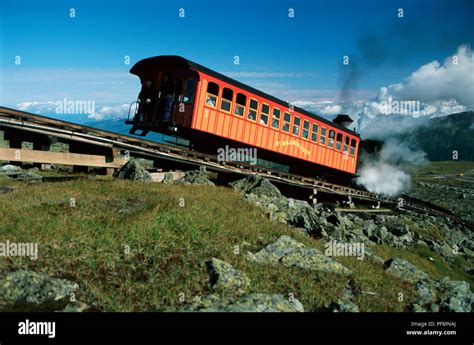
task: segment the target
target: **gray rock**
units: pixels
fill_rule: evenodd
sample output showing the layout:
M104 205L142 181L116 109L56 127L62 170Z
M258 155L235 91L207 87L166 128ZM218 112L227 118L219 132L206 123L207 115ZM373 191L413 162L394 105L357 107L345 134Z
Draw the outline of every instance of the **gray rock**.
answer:
M350 270L341 264L328 257L318 250L314 248L298 248L285 255L281 260L282 264L287 267L293 267L308 271L312 271L319 272L317 271L346 275L353 274Z
M152 177L148 171L143 167L141 165L137 159L131 159L130 161L114 173L114 177L122 179L128 179L134 181L152 182L153 181Z
M18 180L30 182L34 182L41 181L43 177L33 171L26 171L28 172L13 173L9 174L8 177L13 179Z
M175 182L176 184L195 185L216 185L208 178L208 174L204 171L198 170L190 170L192 171L187 171L185 172L185 176Z
M162 183L167 184L173 184L174 178L173 174L168 172L164 174L164 177Z
M304 247L304 244L296 241L289 236L283 235L278 240L273 243L268 245L255 254L249 252L247 257L252 261L260 263L277 263L282 258L289 253L297 249Z
M223 261L215 258L206 263L210 277L210 282L212 287L216 288L220 288L232 291L238 294L243 294L247 290L250 285L250 280L246 275L232 267L229 263Z
M233 188L242 192L246 194L254 194L258 196L277 197L277 198L282 196L278 188L273 185L266 179L257 174L255 175L251 175L243 179L230 183Z
M328 272L346 275L353 273L343 265L328 257L318 250L314 248L307 248L301 243L296 241L288 236L282 236L275 242L267 246L255 254L249 253L247 254L247 258L258 263L280 263L287 267L292 267L301 269L307 271L315 271Z
M21 167L13 165L8 164L6 165L0 166L0 176L4 175L15 174L22 172L22 171Z
M304 308L300 301L294 298L291 301L280 294L251 294L238 298L221 298L215 295L211 295L204 297L197 297L193 299L192 303L182 308L181 311L212 312L304 312Z
M63 309L69 301L70 294L76 291L78 287L77 284L68 280L52 278L39 273L25 270L21 270L12 272L6 274L0 278L0 311L20 311L24 312L33 311L54 311Z
M350 301L338 300L337 302L333 302L329 305L328 310L332 312L360 312L359 307L354 303Z
M417 298L412 305L412 310L420 312L424 312L428 311L433 312L471 312L474 308L474 295L471 291L468 283L463 281L451 281L447 276L439 281L431 280L433 279L421 281L415 284L415 288L418 294Z
M426 280L430 277L425 272L419 269L414 265L406 260L399 258L394 258L389 260L386 264L387 265L386 272L387 272L405 281L412 283L416 283L423 280Z

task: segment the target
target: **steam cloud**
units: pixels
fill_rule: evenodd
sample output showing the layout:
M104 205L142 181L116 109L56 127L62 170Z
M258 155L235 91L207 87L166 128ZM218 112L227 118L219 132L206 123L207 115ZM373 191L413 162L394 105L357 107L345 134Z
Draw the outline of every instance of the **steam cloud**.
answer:
M413 150L403 143L399 142L394 139L390 139L385 143L377 156L363 156L361 166L358 172L359 176L356 181L356 183L365 187L368 191L392 197L399 195L409 189L411 184L411 177L400 168L400 165L404 163L421 164L426 163L426 153Z

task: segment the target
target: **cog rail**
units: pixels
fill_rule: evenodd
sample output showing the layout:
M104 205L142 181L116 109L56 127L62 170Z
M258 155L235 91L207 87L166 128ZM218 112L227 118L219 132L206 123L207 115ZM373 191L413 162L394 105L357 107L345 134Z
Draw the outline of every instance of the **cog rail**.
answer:
M397 199L387 197L366 191L330 183L309 177L301 176L251 165L240 162L223 162L218 160L216 155L207 154L166 144L129 136L39 115L0 106L0 129L7 131L12 129L35 133L42 135L65 139L69 141L89 144L126 151L132 156L145 158L153 160L167 160L199 166L203 166L211 170L245 175L258 174L270 180L289 185L312 189L314 194L320 192L349 197L355 199L369 201L392 208L436 215L442 215L455 216L448 211L441 208L406 197Z

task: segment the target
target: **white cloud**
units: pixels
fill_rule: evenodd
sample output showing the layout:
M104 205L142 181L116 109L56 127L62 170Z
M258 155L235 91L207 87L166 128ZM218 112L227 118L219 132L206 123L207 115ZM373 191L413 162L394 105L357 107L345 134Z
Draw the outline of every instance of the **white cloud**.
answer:
M460 105L472 107L474 104L474 57L470 48L465 45L460 46L455 54L446 58L442 64L436 60L422 66L402 82L381 88L377 98L379 102L385 100L390 96L397 100L412 99L425 103L435 102L440 100L449 101L453 100Z

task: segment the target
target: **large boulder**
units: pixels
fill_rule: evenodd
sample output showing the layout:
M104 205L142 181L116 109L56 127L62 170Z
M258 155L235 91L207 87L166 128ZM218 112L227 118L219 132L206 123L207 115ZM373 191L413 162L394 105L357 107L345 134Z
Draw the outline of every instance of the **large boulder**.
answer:
M257 196L278 197L282 196L280 190L272 184L266 179L257 174L255 175L251 175L243 179L230 183L233 188L242 192L245 194L254 194Z
M138 160L132 158L131 160L114 173L114 177L122 179L128 179L134 181L138 181L149 182L153 181L151 174L140 164Z
M399 258L394 258L387 261L386 266L386 272L387 272L405 281L412 283L417 283L417 282L429 279L428 274L421 270L411 263L403 259Z
M276 263L280 261L284 256L297 249L304 247L304 244L300 243L288 236L284 235L274 242L268 245L255 254L248 252L247 257L252 261L260 263Z
M321 229L320 220L318 216L318 212L305 201L286 198L271 182L259 175L251 175L246 178L233 182L230 185L235 189L244 193L246 199L263 209L268 215L271 220L305 230L307 234L316 235L321 233Z
M215 295L211 295L203 297L197 297L193 299L192 303L181 309L181 311L208 312L304 312L304 307L295 297L291 300L280 294L250 294L239 298L221 298Z
M469 283L462 281L451 281L447 276L439 281L431 280L420 281L415 286L418 296L412 305L412 311L424 312L428 311L433 312L470 312L474 310L474 294L471 292Z
M348 275L352 272L341 264L330 258L315 248L307 248L301 243L296 241L290 237L284 235L273 243L268 245L255 254L249 253L247 254L247 258L252 261L259 263L280 263L285 266L297 268L305 271L326 272Z
M36 311L51 311L62 310L68 304L71 294L79 288L77 284L68 280L52 278L42 274L26 270L20 270L5 274L4 276L0 277L0 311L19 311L23 312Z
M13 174L17 174L22 172L22 169L18 166L8 164L6 165L0 166L0 176L3 176Z
M195 185L216 185L209 179L208 175L205 171L197 170L190 170L192 171L187 171L185 172L185 176L175 182L176 184Z
M243 273L235 269L235 268L227 262L214 258L206 263L210 277L210 282L212 287L218 289L220 288L234 292L237 294L243 294L247 290L250 285L250 279Z
M299 248L292 251L286 255L281 259L281 263L285 266L298 268L306 271L325 272L347 275L353 274L350 270L341 264L330 258L315 248Z

